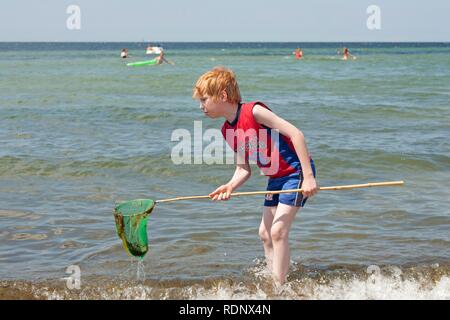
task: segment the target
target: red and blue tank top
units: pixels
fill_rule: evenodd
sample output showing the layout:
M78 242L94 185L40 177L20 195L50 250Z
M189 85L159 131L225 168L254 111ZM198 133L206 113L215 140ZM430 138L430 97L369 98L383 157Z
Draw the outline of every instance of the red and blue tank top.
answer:
M239 104L236 117L233 122L225 121L222 127L222 133L229 146L236 152L243 154L249 163L256 163L265 175L274 178L283 177L299 171L301 168L300 162L293 145L291 139L272 129L257 122L253 115L253 109L256 104L270 110L267 106L260 102L257 101L248 103Z

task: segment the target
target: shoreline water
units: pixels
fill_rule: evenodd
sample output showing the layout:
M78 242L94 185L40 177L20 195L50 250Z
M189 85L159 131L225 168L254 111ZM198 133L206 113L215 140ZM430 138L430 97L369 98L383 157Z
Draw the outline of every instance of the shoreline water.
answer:
M358 266L336 265L325 268L312 268L295 265L284 286L276 287L268 274L264 272L261 265L257 266L243 278L237 278L232 276L185 280L173 279L148 279L139 281L130 274L127 278L116 278L105 276L92 276L82 279L80 288L73 288L65 282L72 280L60 279L37 281L26 281L0 280L0 299L77 300L95 299L158 300L284 300L439 300L450 300L450 266L436 263L432 265L405 266L401 268L397 266Z

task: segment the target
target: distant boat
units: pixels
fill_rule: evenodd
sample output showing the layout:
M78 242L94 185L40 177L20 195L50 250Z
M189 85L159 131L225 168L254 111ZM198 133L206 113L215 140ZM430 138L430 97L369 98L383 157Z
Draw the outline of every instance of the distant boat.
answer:
M160 47L148 47L146 50L146 54L160 54L162 50L162 48Z

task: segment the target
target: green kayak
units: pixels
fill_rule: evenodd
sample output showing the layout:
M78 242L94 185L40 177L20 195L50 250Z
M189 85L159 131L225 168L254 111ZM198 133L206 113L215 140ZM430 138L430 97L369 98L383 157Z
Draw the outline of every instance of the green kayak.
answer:
M143 61L132 62L127 64L127 66L142 66L151 65L155 65L157 64L157 60L155 57L155 59Z

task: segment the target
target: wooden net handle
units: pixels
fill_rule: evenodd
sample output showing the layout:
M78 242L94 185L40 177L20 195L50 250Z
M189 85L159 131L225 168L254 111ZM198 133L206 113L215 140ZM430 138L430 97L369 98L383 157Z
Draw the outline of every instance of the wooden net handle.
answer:
M395 186L399 186L404 184L404 181L390 181L388 182L380 182L360 184L348 185L321 187L319 189L320 191L335 190L340 190L362 188L376 187ZM239 192L230 194L232 197L241 196L273 194L277 194L297 192L302 192L302 189L288 189L290 190L268 191ZM179 197L160 200L155 201L156 203L160 203L176 201L184 200L203 199L210 199L209 195L204 195L200 196L193 196Z

